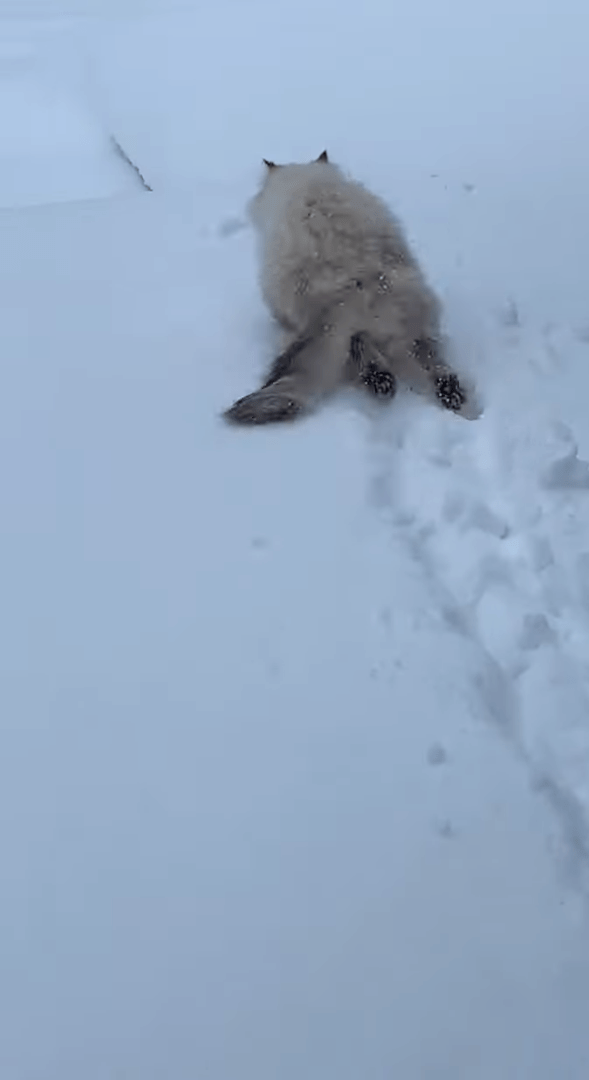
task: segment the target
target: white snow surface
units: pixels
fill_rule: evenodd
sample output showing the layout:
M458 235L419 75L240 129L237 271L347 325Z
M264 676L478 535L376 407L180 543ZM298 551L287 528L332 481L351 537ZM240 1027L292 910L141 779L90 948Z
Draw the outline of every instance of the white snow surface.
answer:
M589 144L586 137L589 17L578 4L418 0L402 9L387 0L239 0L176 4L135 0L0 0L1 617L0 624L0 1077L11 1080L584 1080L589 1074L589 351ZM308 160L324 150L388 200L402 218L445 307L457 366L476 383L482 416L469 423L407 393L379 409L349 393L293 427L247 431L225 427L219 412L255 384L273 352L272 332L257 287L254 242L243 209L257 182L260 159Z

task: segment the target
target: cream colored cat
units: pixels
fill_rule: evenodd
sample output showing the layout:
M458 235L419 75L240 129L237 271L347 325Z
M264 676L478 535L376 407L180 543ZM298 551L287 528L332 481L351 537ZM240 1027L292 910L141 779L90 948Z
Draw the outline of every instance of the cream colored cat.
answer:
M457 376L444 361L440 322L440 304L427 284L400 225L383 201L358 183L346 178L325 152L314 163L279 165L267 161L263 186L250 203L250 214L260 242L262 290L266 303L284 333L283 351L274 362L262 388L238 401L224 414L229 421L245 424L259 424L290 419L312 408L319 400L343 383L356 383L381 396L394 395L397 375L432 395L445 407L459 413L467 398Z

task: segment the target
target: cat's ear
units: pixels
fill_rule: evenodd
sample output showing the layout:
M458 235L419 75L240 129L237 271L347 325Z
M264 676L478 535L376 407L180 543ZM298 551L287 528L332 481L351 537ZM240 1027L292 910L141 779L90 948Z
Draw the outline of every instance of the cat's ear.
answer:
M265 164L269 171L277 168L279 167L273 162L266 159L263 159L264 164Z
M316 160L317 163L329 163L328 155L326 150L324 150L319 156Z

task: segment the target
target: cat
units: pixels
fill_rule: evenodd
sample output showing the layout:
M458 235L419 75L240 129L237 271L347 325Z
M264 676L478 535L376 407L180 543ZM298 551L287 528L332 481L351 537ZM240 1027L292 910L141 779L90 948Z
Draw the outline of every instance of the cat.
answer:
M260 389L236 401L223 415L234 424L262 424L293 419L311 410L318 402L342 384L356 384L383 398L393 398L399 377L436 398L443 407L458 413L466 403L466 393L457 375L445 361L440 327L441 305L429 287L399 222L383 201L359 183L345 177L324 151L315 161L304 164L277 165L265 160L265 178L257 195L250 201L249 214L258 236L261 260L261 288L267 305L283 332L283 346Z

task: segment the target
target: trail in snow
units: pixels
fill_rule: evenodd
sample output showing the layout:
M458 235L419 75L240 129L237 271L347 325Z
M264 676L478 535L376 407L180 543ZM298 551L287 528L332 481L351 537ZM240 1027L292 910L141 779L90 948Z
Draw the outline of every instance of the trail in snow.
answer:
M588 888L589 736L589 611L587 603L587 574L589 566L589 463L581 457L574 433L555 400L559 381L571 379L583 394L587 381L586 344L574 334L527 333L518 327L488 327L488 341L493 343L494 368L487 376L488 409L476 425L445 423L409 401L396 418L381 418L374 434L372 501L426 573L435 603L452 631L475 643L484 659L477 686L489 718L527 759L534 783L546 793L563 823L570 866L578 883ZM560 337L567 352L556 352L553 342Z
M0 822L3 869L0 950L0 1072L26 1080L209 1078L419 1080L584 1079L588 1071L589 960L586 940L589 701L589 436L586 419L589 308L585 292L587 158L570 107L588 99L580 27L548 7L530 28L527 11L506 4L487 12L455 0L450 11L425 2L401 13L372 1L361 15L343 5L224 4L206 13L127 3L125 9L89 2L45 5L38 23L39 4L0 4L5 23L1 64L0 293L4 386L0 409L3 570L0 630ZM324 147L400 209L446 307L457 362L475 380L483 414L469 424L406 394L385 410L346 395L294 428L235 435L219 421L220 410L254 385L273 348L242 208L256 181L257 157L306 158ZM113 135L154 193L111 147Z

